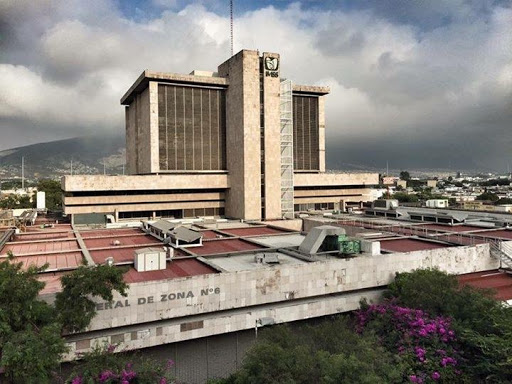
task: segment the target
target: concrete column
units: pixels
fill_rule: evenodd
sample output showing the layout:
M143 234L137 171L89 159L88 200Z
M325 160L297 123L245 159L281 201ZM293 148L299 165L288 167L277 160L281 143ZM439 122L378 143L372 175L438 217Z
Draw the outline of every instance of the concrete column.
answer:
M260 134L260 112L259 55L257 51L242 50L218 67L219 76L229 78L229 86L226 92L226 127L227 167L230 179L230 188L226 194L226 205L225 210L226 216L248 220L261 220L261 183Z
M324 173L326 169L325 166L325 97L321 95L318 99L318 116L319 130L318 134L319 142L319 171Z
M281 153L280 116L280 81L279 72L280 58L279 54L273 53L263 53L263 89L264 123L264 167L265 215L264 219L281 219ZM272 71L267 69L266 64L276 65L277 62L277 69Z
M149 135L150 147L151 151L150 164L150 173L156 173L160 171L159 160L159 134L158 107L158 83L154 82L149 82Z

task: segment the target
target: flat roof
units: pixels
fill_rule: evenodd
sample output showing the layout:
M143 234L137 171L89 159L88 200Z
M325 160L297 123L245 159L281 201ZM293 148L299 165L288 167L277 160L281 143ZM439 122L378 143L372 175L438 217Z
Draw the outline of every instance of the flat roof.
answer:
M56 252L66 251L73 250L78 250L80 249L76 240L69 239L71 240L55 241L46 241L22 243L7 243L0 252L1 255L6 255L10 250L15 256L20 255L28 255L26 254L35 255Z
M418 226L418 227L425 228L428 230L437 230L449 232L469 232L473 231L489 229L488 227L484 227L465 225L456 225L450 226L452 225L430 224L423 224Z
M196 255L200 255L202 256L207 255L222 254L234 252L248 251L253 250L259 249L263 249L264 247L258 245L238 238L232 239L225 238L227 239L216 240L204 241L202 246L198 247L193 247L187 248L187 252L188 251Z
M495 298L499 300L507 301L512 299L512 276L505 272L496 270L487 271L467 274L456 276L459 283L472 286L476 288L491 289L495 291L494 294Z
M206 85L222 87L227 87L229 83L227 78L215 76L200 76L171 73L151 71L146 69L142 73L128 90L122 97L120 101L121 105L129 105L136 94L141 93L144 89L148 87L148 83L151 81L174 84L183 84Z
M385 251L398 252L409 252L423 250L436 249L449 247L450 245L433 242L426 240L421 239L401 238L403 239L398 239L380 240L381 249Z
M273 248L282 248L297 247L301 244L305 237L305 236L298 233L293 234L287 234L281 235L265 236L253 238L250 240L252 241L266 247Z
M180 259L166 262L166 269L162 270L138 272L132 266L124 276L125 283L132 283L148 281L160 280L209 274L220 272L194 258L190 258L188 259Z
M152 236L140 233L129 236L121 236L123 237L116 236L97 238L88 238L84 239L84 243L89 250L92 250L96 248L112 248L116 249L120 247L142 245L151 245L161 243L160 241Z
M287 233L291 232L291 231L263 226L253 226L255 227L235 228L222 229L222 232L236 236L245 237L253 236L270 235Z
M267 252L263 251L258 253L227 256L212 257L208 258L208 262L221 268L229 272L244 270L265 269L273 266L290 265L305 264L306 262L283 253L277 252ZM277 255L280 264L273 264L259 263L255 262L255 256L259 254Z
M20 256L14 258L14 262L22 262L25 269L27 269L30 265L34 265L38 267L41 267L47 263L49 264L48 268L47 270L70 269L74 269L83 264L82 259L82 254L79 250L75 252L70 252L59 254L51 254L35 256Z

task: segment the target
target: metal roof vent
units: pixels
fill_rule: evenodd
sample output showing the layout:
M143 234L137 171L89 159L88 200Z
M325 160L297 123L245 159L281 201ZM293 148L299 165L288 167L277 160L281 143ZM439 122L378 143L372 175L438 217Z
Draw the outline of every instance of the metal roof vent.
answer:
M114 264L114 258L112 257L107 257L105 260L105 264L109 266L113 266Z
M121 244L120 240L114 240L111 242L111 245L116 246L122 245Z
M280 264L280 261L277 253L258 253L254 255L254 259L255 263L266 264Z

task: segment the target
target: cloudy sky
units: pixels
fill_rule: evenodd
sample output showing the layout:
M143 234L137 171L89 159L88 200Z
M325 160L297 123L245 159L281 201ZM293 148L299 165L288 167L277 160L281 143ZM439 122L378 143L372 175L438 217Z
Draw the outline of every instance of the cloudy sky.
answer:
M326 105L328 164L330 168L372 167L383 169L388 160L390 168L492 169L502 171L512 166L512 1L472 0L362 0L245 1L235 0L235 51L245 48L281 53L282 75L299 83L331 86L331 92ZM0 149L78 136L124 132L124 112L118 100L144 69L183 73L196 69L213 70L229 56L229 1L133 0L0 0Z

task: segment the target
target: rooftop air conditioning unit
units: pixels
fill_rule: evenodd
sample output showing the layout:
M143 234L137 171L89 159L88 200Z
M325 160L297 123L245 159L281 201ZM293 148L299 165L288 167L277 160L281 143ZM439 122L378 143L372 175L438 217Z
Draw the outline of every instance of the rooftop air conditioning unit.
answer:
M118 240L114 240L110 243L112 244L110 245L117 246L121 245L121 242Z

